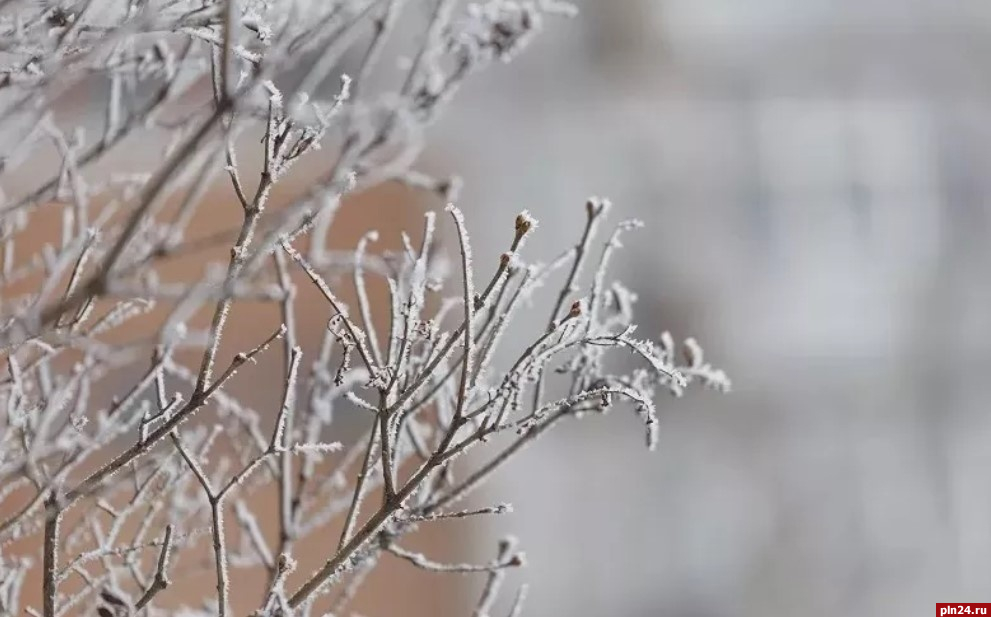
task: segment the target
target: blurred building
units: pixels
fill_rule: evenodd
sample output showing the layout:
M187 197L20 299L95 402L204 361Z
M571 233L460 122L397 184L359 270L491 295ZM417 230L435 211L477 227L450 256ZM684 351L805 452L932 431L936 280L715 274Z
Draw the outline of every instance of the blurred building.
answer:
M594 193L612 197L619 211L649 224L613 269L640 292L645 325L697 336L735 379L736 393L725 398L707 394L665 404L660 453L644 454L636 422L612 418L572 427L525 455L491 492L514 497L518 513L501 525L518 532L530 554L533 615L751 615L920 614L937 602L984 597L991 566L991 483L987 474L991 433L986 372L991 364L991 286L987 280L991 151L990 6L980 1L810 0L626 0L613 3L585 2L578 21L548 24L547 32L510 70L494 70L470 85L439 129L434 156L466 177L463 203L474 226L499 230L518 209L529 208L545 222L529 252L547 257L580 231L583 198ZM479 254L503 250L508 233L475 239Z

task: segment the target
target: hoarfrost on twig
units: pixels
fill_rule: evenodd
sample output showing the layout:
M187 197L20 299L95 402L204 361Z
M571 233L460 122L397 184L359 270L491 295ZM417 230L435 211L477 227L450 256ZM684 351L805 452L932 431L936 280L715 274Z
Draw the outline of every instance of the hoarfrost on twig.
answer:
M263 0L130 3L123 11L95 2L64 4L3 2L0 128L16 136L0 147L0 185L54 147L57 163L38 165L38 185L17 196L0 190L0 530L0 614L225 615L248 610L266 617L306 616L327 609L341 615L383 556L441 573L474 573L488 579L474 615L488 615L504 585L505 570L525 561L508 538L487 563L447 563L402 547L402 539L420 526L511 512L509 504L458 508L454 506L558 422L624 407L642 419L650 448L658 444L657 393L681 394L693 381L725 391L731 384L691 337L679 348L667 332L655 341L634 337L635 293L608 280L611 257L639 221L620 221L602 240L610 203L589 198L577 241L546 266L528 262L524 243L540 230L526 210L506 224L506 248L495 260L472 255L471 222L453 202L447 208L457 258L447 260L436 214L427 213L421 233L402 233L400 251L381 253L371 230L350 250L328 249L327 238L342 201L357 188L394 180L446 203L455 200L461 182L411 169L428 126L469 76L492 61L514 58L549 17L570 12L564 2L487 0L463 8L449 0L356 0L280 3ZM395 29L416 23L409 12L428 13L396 88L375 91L373 77ZM99 130L84 132L83 121L54 111L79 84L107 85ZM237 214L226 228L207 236L194 233L208 190L219 179L229 183ZM274 408L255 408L230 386L259 376L275 357L282 398ZM246 302L271 306L277 317L246 332L252 343L230 356L232 318ZM282 207L270 207L272 193L306 157L322 165L320 176ZM206 566L216 589L184 609L169 609L173 590L187 585L183 572ZM106 174L99 167L137 142L163 148L145 170ZM298 569L294 553L341 522L339 542L328 547L316 572ZM349 444L335 440L335 420L343 410L373 418L365 435ZM242 575L253 570L267 577L264 597L256 607L241 607ZM549 287L553 306L531 333L520 315ZM301 329L303 311L322 311L327 327L315 337ZM175 259L199 263L193 280L175 280L169 273ZM318 305L300 306L298 291L311 285L322 297ZM34 241L50 212L58 224L55 237ZM281 78L293 66L304 70L296 88ZM381 306L369 287L374 281L389 292ZM510 610L519 615L527 588L520 587ZM339 71L345 56L358 59L347 75ZM265 500L274 500L276 516L261 516ZM328 96L321 92L329 77L340 85ZM208 84L210 96L197 97L198 84ZM40 572L40 591L25 587ZM205 251L224 246L223 260Z

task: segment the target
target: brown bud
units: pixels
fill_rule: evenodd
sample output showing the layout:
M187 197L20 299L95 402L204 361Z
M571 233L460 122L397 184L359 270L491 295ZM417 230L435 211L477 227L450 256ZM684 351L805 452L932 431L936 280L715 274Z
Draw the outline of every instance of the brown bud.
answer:
M569 312L568 317L571 318L575 318L581 315L583 310L583 304L581 300L576 300L572 305Z
M517 215L515 222L515 229L517 237L522 237L532 229L536 222L528 212L524 211Z
M611 204L608 200L596 197L591 197L586 202L586 211L587 215L590 219L604 214Z

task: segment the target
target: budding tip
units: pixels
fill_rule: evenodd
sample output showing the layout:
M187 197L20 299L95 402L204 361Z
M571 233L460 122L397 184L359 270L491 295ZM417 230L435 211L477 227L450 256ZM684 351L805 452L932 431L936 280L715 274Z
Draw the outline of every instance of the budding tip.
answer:
M597 197L591 197L586 202L586 212L588 217L591 218L602 215L607 212L611 205L609 200Z
M538 221L530 215L529 211L524 210L524 211L517 215L515 222L515 228L517 236L521 237L530 231L537 225Z
M577 317L581 315L583 311L583 304L582 300L576 300L572 305L569 312L569 318L573 318Z

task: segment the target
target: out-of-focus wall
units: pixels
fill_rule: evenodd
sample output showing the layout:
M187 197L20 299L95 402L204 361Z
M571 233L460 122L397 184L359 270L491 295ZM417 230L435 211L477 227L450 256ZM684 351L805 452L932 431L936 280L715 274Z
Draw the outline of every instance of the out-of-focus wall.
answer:
M921 614L936 602L985 597L991 566L991 451L981 445L991 438L988 369L991 365L991 286L987 278L991 152L991 9L983 2L823 0L627 0L583 3L579 20L554 24L511 69L495 70L469 86L437 131L433 156L465 176L469 225L506 232L474 236L478 255L496 255L508 242L510 216L526 207L544 222L528 252L547 258L580 231L583 199L592 193L612 197L622 214L644 218L649 228L627 241L628 251L613 270L640 292L644 326L700 337L712 359L732 372L736 393L726 398L707 393L663 404L660 452L642 453L637 423L613 418L572 427L525 454L490 493L513 497L518 512L495 527L517 531L530 555L531 615L750 615Z

